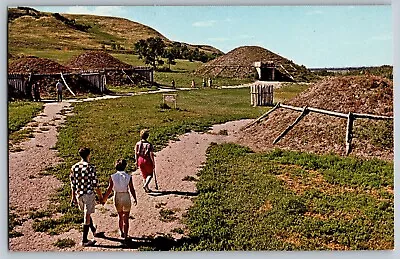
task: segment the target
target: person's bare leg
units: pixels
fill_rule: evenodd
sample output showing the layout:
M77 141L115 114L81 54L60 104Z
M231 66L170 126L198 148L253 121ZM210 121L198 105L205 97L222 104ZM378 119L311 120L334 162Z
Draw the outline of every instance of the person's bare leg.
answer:
M129 226L129 212L125 212L123 213L124 225L124 229L125 239L127 239L129 235L128 236Z
M119 228L121 236L121 237L125 237L126 236L126 232L124 230L124 213L122 212L118 212L119 224Z
M83 246L90 246L94 244L96 242L94 241L89 241L87 237L88 237L88 234L90 227L91 214L90 213L86 213L85 215L84 222L83 232L82 243Z
M144 188L148 190L149 192L150 190L148 186L152 178L151 174L150 176L147 176L145 181Z

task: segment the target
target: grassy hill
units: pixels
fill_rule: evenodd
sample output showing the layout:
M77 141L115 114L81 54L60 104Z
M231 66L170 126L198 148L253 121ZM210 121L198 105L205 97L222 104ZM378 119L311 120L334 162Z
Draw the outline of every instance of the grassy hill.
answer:
M196 74L204 76L221 77L230 77L243 78L250 77L254 78L255 71L254 62L264 61L265 62L274 62L278 71L280 71L283 75L292 77L292 80L299 81L303 81L307 82L316 78L305 66L301 66L288 59L259 46L242 46L232 50L226 54L210 61L200 67L196 70Z
M9 51L12 55L25 54L32 55L32 51L49 50L61 50L65 51L84 50L95 50L104 49L124 51L131 51L134 43L141 39L146 39L150 37L160 37L168 44L173 42L152 28L139 23L122 18L90 15L56 14L58 13L41 12L31 8L24 7L8 8L8 41ZM209 53L211 52L222 53L221 51L211 46L195 45L186 44L190 49L198 48L202 51Z

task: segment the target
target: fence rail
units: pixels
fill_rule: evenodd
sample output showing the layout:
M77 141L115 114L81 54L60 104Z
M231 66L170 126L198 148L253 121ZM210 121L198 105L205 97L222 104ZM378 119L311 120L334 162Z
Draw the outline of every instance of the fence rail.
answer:
M369 114L355 113L349 112L348 114L316 108L306 106L304 107L299 107L293 106L277 103L272 109L265 113L255 120L241 128L241 131L263 120L268 118L268 115L279 108L289 109L295 111L301 112L300 116L297 117L295 121L286 128L273 142L274 145L280 140L298 123L308 114L311 112L347 119L346 136L346 156L351 152L351 144L353 136L353 128L354 120L362 118L364 119L383 120L393 120L393 116L386 116Z

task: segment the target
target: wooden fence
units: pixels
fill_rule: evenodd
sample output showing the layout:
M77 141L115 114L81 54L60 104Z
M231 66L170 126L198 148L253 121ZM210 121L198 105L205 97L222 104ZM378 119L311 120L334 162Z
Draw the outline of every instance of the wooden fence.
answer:
M72 73L46 74L29 74L29 76L26 74L17 74L13 73L8 75L8 90L11 95L11 92L13 96L28 97L30 96L29 89L26 89L30 83L30 79L34 76L36 80L43 77L51 77L55 78L58 77L63 80L64 83L70 92L75 96L71 89L67 85L64 77L75 74L79 76L85 80L89 82L102 93L106 91L106 77L104 73L77 73L70 74Z
M128 78L132 83L134 83L128 74L139 74L143 78L149 82L153 83L154 81L153 69L148 67L133 67L135 68L124 69L126 70L118 69L105 69L100 71L98 70L76 70L71 73L64 73L63 76L76 75L81 77L85 80L89 82L95 87L102 93L106 91L106 84L107 82L106 77L108 71L122 71ZM39 77L56 77L60 75L62 80L66 81L61 75L61 73L42 74L12 73L8 73L8 92L15 96L29 97L29 93L27 93L27 87L30 83L30 79L33 75L36 79Z
M154 76L153 69L146 67L137 67L133 69L132 72L140 75L148 81L148 82L153 83L154 81Z
M95 87L99 89L102 94L105 90L106 92L106 77L104 73L85 73L80 75L82 78L88 81Z
M22 96L26 96L26 87L28 83L29 79L28 80L26 79L26 75L20 74L8 74L8 83L9 91L10 91L14 94L12 95Z
M251 105L254 106L268 106L273 105L273 85L272 85L255 84L250 87L251 97Z
M268 115L279 108L283 108L301 112L301 113L292 124L290 124L273 142L274 145L281 139L298 123L308 114L311 112L313 112L327 115L347 119L346 138L346 156L351 152L351 144L353 136L353 132L352 132L354 120L359 118L379 120L393 120L394 117L377 115L356 113L349 112L348 114L321 109L310 107L298 107L277 103L273 108L258 118L254 121L244 126L241 130L243 130L255 124L268 117Z

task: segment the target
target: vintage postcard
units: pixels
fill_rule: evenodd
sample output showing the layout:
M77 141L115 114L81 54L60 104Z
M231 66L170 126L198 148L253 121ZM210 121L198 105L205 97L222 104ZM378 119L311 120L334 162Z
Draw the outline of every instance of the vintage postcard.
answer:
M8 242L10 251L236 251L394 250L393 43L392 10L390 5L330 5L326 6L8 6L8 221Z

